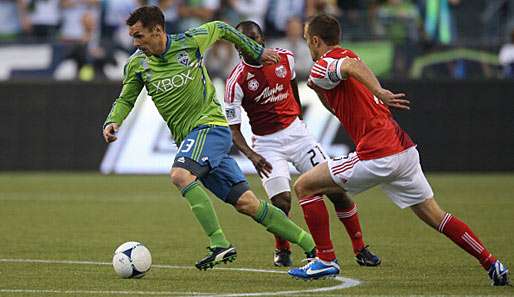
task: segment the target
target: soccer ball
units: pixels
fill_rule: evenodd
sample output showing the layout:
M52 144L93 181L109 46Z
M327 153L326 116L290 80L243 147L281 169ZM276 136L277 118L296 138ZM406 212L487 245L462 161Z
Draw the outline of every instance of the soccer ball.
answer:
M114 253L113 260L113 266L115 271L120 277L125 278L140 278L144 276L146 272L148 272L152 264L152 260L150 252L145 246L138 242L131 241L124 243L117 248Z

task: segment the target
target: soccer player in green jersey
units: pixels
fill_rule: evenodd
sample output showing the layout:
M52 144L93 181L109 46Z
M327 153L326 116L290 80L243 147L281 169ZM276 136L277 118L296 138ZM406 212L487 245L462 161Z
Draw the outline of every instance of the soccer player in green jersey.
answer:
M116 100L105 122L103 133L105 140L109 143L116 140L116 132L133 107L141 89L145 87L161 115L171 131L176 143L180 145L170 172L171 180L181 191L196 218L211 241L207 255L194 265L199 269L208 269L221 262L233 261L236 256L236 250L225 237L207 193L199 186L198 180L224 202L232 204L236 210L251 217L272 233L301 246L308 256L312 256L315 245L311 235L303 230L290 220L283 212L268 202L256 198L237 164L228 154L232 145L232 136L221 107L216 99L215 90L202 61L204 52L217 40L224 39L238 46L241 50L255 59L264 63L275 63L279 58L272 50L266 49L225 23L217 21L210 22L181 34L167 35L164 29L164 17L160 9L154 6L145 6L135 10L126 21L135 46L138 50L130 57L124 68L123 86L120 95Z

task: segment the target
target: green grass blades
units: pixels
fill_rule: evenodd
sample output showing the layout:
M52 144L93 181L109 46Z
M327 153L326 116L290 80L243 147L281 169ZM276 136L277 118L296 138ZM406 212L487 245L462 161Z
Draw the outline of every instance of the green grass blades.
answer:
M275 292L294 291L289 296L413 295L491 295L514 296L514 287L491 288L489 279L476 260L460 249L444 236L426 226L409 211L397 209L378 188L356 196L366 243L371 244L371 250L382 258L382 265L376 268L360 267L354 261L350 242L342 225L336 218L330 202L326 202L331 215L332 236L342 270L341 276L360 283L335 279L307 282L290 279L285 269L272 266L274 238L251 219L237 213L231 206L212 199L227 237L238 250L238 260L210 271L197 271L193 264L206 253L207 240L187 204L165 176L102 176L98 174L5 173L0 175L0 236L2 240L0 251L0 296L199 296L269 296ZM428 175L437 199L441 206L470 225L489 250L514 272L514 174L483 175ZM126 241L140 241L152 251L154 265L143 279L121 279L116 276L110 264L115 247ZM292 219L306 228L297 200L293 198ZM261 199L266 199L258 177L249 177L251 187ZM294 266L302 265L303 252L295 247L293 251Z

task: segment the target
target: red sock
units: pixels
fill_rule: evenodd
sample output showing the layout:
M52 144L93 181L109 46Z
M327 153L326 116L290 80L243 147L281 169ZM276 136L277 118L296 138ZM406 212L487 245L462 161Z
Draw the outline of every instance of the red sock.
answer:
M329 216L323 199L319 196L308 196L300 199L300 205L302 208L306 222L316 244L317 252L317 257L326 261L332 261L336 258L332 242L330 236Z
M285 240L280 237L275 235L275 248L281 250L290 250L290 245L289 241Z
M439 231L444 234L464 250L477 259L486 270L496 261L496 258L484 247L482 243L474 234L468 226L457 218L448 213L447 213L438 227Z
M352 247L355 254L362 250L365 246L364 242L362 238L362 232L361 228L356 204L355 203L349 208L335 208L338 219L343 223L348 234L352 242Z

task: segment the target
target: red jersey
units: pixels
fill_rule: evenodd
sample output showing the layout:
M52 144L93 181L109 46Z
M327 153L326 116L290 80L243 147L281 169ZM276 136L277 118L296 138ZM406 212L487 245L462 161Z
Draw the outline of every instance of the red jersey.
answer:
M287 50L277 49L276 50L280 57L279 63L271 65L263 65L257 66L246 64L243 59L233 70L227 79L224 99L225 101L225 112L229 124L237 124L241 123L241 106L247 112L249 119L252 132L257 135L267 135L281 130L289 126L297 117L301 113L301 109L294 97L290 81L295 78L294 63L293 54Z
M340 61L349 58L360 59L356 54L349 50L341 48L335 48L324 55L315 63L311 70L309 81L322 89L322 94L327 103L344 127L356 146L356 152L361 160L377 159L398 153L415 145L407 134L394 119L388 107L371 93L364 85L352 77L340 77Z

